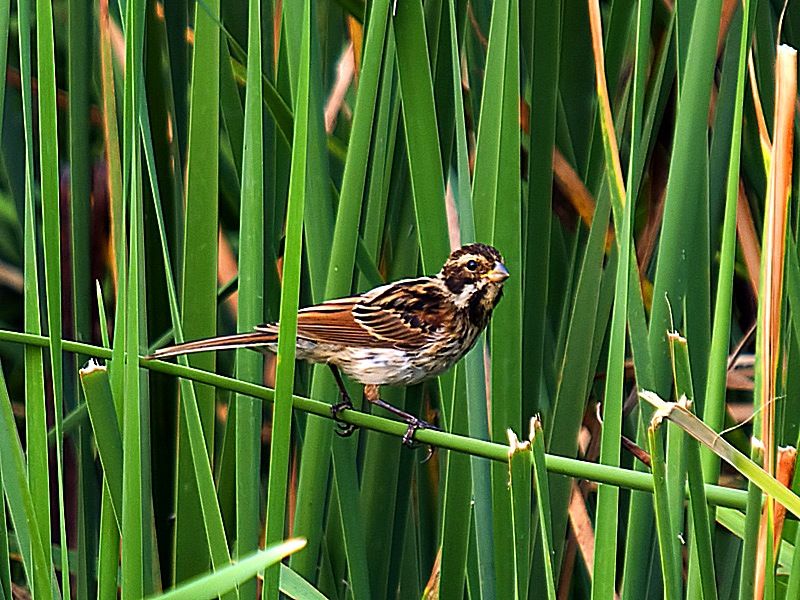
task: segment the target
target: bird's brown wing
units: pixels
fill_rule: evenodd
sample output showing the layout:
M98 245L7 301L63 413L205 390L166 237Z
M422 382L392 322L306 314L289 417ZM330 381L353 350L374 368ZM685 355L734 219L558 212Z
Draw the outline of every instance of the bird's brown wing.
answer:
M432 278L425 277L416 279L404 280L382 289L353 308L354 320L370 332L372 336L383 340L394 347L411 350L424 347L439 333L448 318L452 318L453 307L447 292L439 281Z
M375 289L362 295L334 300L300 310L298 314L298 336L315 342L360 347L413 349L423 347L439 329L446 315L446 295L440 285L428 278L401 281ZM277 324L268 324L256 328L262 331L277 331Z
M354 296L330 301L317 305L301 309L298 313L297 332L299 338L303 338L314 342L348 346L371 347L390 347L392 344L383 344L381 340L371 335L369 331L356 322L353 315L353 309L364 297ZM255 328L260 331L277 333L278 323L268 323Z

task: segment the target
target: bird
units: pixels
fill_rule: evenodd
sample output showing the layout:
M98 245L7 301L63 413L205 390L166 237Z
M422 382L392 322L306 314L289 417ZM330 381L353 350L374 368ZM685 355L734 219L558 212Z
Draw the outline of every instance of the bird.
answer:
M493 312L502 296L503 286L510 274L499 251L488 244L472 243L453 250L438 274L395 281L356 295L327 301L299 310L297 316L296 358L313 363L326 364L330 367L340 392L340 401L331 405L331 415L338 423L340 436L351 435L355 427L340 420L341 411L354 409L340 372L364 386L364 396L369 402L394 414L408 424L402 444L413 447L416 430L436 427L380 399L379 385L409 386L431 379L448 370L472 348L481 332L487 327ZM246 348L277 353L279 322L257 325L253 331L186 342L156 350L147 359L161 359L198 352Z

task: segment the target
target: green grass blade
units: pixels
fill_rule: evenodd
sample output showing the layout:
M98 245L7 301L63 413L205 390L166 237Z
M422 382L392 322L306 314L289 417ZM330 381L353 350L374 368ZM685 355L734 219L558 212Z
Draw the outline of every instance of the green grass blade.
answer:
M712 551L712 539L709 527L709 513L703 486L703 475L700 459L700 445L691 440L687 445L687 470L690 495L692 527L693 534L691 539L692 549L696 557L690 566L695 568L701 583L704 600L717 600L717 588L714 558ZM691 576L688 587L689 593L695 593Z
M345 164L325 287L325 298L331 298L345 295L350 292L351 276L355 261L367 173L368 157L373 143L373 131L381 74L387 72L382 69L389 11L389 1L373 3L369 13L369 26L366 37L347 157ZM343 541L352 594L356 597L370 597L370 586L382 586L386 570L378 554L372 569L367 569L369 547L363 531L363 522L370 523L370 518L382 514L382 522L388 527L392 522L385 519L385 506L380 514L365 509L363 519L356 519L353 507L359 505L366 492L358 493L358 477L355 467L356 457L353 442L336 440L333 444L333 464L343 529ZM331 395L335 393L329 377L320 378L317 371L312 392L318 388ZM306 435L330 439L329 424L316 422L314 431L309 427ZM367 480L365 486L375 485L374 481ZM374 452L367 452L367 459L374 456ZM315 433L322 427L326 428L325 432ZM388 561L388 555L384 554L384 561Z
M569 328L556 399L547 428L547 449L552 453L567 456L575 456L577 451L577 437L584 409L591 359L591 345L586 341L592 339L596 321L599 317L598 308L604 251L604 242L610 211L610 203L607 195L602 195L596 209L580 272ZM556 552L556 566L560 563L562 533L566 524L566 509L570 491L570 482L562 478L550 477L550 487L552 496L554 548Z
M691 597L696 596L701 588L704 599L716 600L716 581L709 516L703 488L703 474L700 462L700 446L692 440L682 444L682 458L685 463L685 474L688 479L690 502L691 535L690 542L689 578L687 586L687 594ZM687 340L676 333L671 333L669 338L671 347L676 393L677 397L693 398L693 389ZM683 498L673 493L671 504L673 526L678 518L683 522ZM683 473L679 482L683 484ZM672 483L670 489L677 489Z
M631 124L631 147L621 226L617 239L620 255L615 286L616 290L609 345L609 356L604 407L604 422L601 446L601 462L605 463L604 456L609 456L615 465L619 465L620 455L616 440L621 434L622 401L625 347L625 319L630 330L630 342L637 374L637 384L641 385L651 378L640 371L651 369L646 343L646 329L639 277L632 241L634 207L638 199L638 173L644 169L646 144L642 144L645 88L650 47L650 36L652 5L643 1L638 6L635 25L635 56ZM595 568L593 579L593 596L603 597L613 592L616 582L617 535L619 519L617 490L602 486L598 496L596 525ZM611 124L603 124L603 138L610 188L617 189L610 174L615 172L612 164L618 140L611 140ZM624 315L618 315L618 303L620 309L624 306ZM611 497L605 501L601 497L605 494ZM609 429L609 417L613 425Z
M140 238L139 229L140 209L139 200L135 191L131 196L130 254L127 287L127 305L125 347L126 358L125 363L123 426L123 476L122 487L123 493L121 529L124 533L122 537L122 598L140 598L145 594L144 583L145 558L144 553L144 506L145 502L142 463L144 450L142 446L142 399L139 372L138 357L140 350L140 300L139 277L140 260L139 249ZM134 149L132 180L136 182L138 150ZM129 6L129 14L135 12L134 1ZM132 20L129 16L128 34L132 32Z
M0 509L0 598L11 598L11 575L10 570L11 562L11 558L9 554L9 527L7 520L5 502ZM5 489L3 481L2 468L0 468L0 491Z
M530 553L531 543L531 528L533 452L530 441L521 442L509 428L508 489L510 500L510 525L512 536L501 543L511 546L513 583L515 589L512 598L525 598L528 594ZM548 597L552 587L548 585Z
M474 500L471 513L457 515L457 520L466 522L455 525L460 528L463 536L470 536L470 519L473 515L475 549L480 558L478 569L467 569L468 587L483 590L484 597L491 597L494 593L494 565L493 546L494 534L491 513L491 465L472 457L470 464L471 493ZM462 243L477 240L469 166L469 154L463 102L461 91L461 74L455 34L456 18L451 7L450 17L452 86L455 103L455 133L457 186L454 190ZM464 374L467 430L472 438L490 439L484 363L485 336L481 335L464 360ZM454 585L450 580L448 555L459 551L443 547L441 590L448 593L448 587L453 586L453 594L463 590L463 585ZM454 398L450 417L451 431L458 432L462 409ZM447 466L455 475L459 459L453 456ZM443 514L443 536L446 527L453 527L453 517L446 518ZM463 573L452 573L458 583L463 580Z
M336 492L339 499L340 514L343 530L344 553L347 559L347 567L349 576L348 588L354 598L370 598L370 574L367 565L370 559L367 553L366 536L363 525L363 519L359 501L356 447L346 440L336 440L333 458Z
M499 163L501 142L503 110L503 97L498 91L504 89L509 13L509 2L501 2L493 4L488 46L486 60L486 75L483 88L493 92L483 95L478 126L473 187L473 198L478 239L490 239L495 229L497 183L500 175Z
M371 262L378 262L381 252L387 208L390 202L388 185L397 145L397 127L400 110L395 71L395 44L389 30L374 32L373 28L386 27L381 10L388 16L388 7L381 8L375 3L372 8L378 11L368 30L362 66L362 73L370 62L376 59L376 53L380 53L382 61L377 112L373 118L370 166L367 171L370 176L363 214L364 251ZM363 538L365 530L371 534L364 537L364 553L369 557L367 573L370 592L378 596L385 595L390 578L401 566L392 562L393 537L400 503L397 493L402 450L394 439L372 433L362 433L360 437L364 440L359 501L362 513L359 529ZM417 255L415 251L399 260L394 260L386 276L393 279L395 271L401 272L408 266L415 270ZM396 406L405 406L406 390L383 389L384 399ZM362 272L356 289L361 290L382 283L383 274L376 282L371 282L360 266ZM352 545L348 543L348 563L358 559L357 552L349 553ZM346 500L341 484L337 484L337 498ZM359 85L359 95L366 93L363 73ZM372 39L378 35L385 48L375 47ZM350 160L361 159L352 153L352 141L347 155ZM357 111L354 116L360 127L363 120ZM359 576L351 568L351 576ZM371 116L371 106L366 114Z
M282 563L280 569L280 589L282 593L293 599L322 600L326 600L325 596L294 571Z
M286 225L286 243L284 257L280 312L280 327L278 339L278 357L267 497L266 543L271 544L283 538L285 525L285 516L292 413L292 392L295 366L294 362L303 232L304 202L308 176L307 165L307 152L309 141L309 85L311 53L311 5L307 1L304 5L298 93L295 115L292 155L292 162ZM263 598L277 598L279 586L279 568L272 568L265 572Z
M70 92L69 113L70 210L70 236L72 284L72 298L75 334L79 340L89 340L91 333L92 284L90 270L91 261L87 260L91 253L91 210L90 195L91 159L89 112L89 98L93 61L87 41L94 32L90 27L92 16L90 7L75 0L70 0L69 5L69 60L68 83ZM5 28L0 22L0 32Z
M746 55L749 44L747 36L750 6L749 0L743 0L743 23L739 49L738 72L733 116L730 152L726 182L726 196L720 262L714 316L714 321L709 360L709 369L703 419L712 429L720 431L724 424L725 399L727 375L727 361L731 324L731 312L733 289L733 273L736 254L736 216L739 187L740 159L742 139L742 127L743 101L745 82ZM720 464L713 453L702 449L701 454L705 481L716 482Z
M751 482L748 488L747 504L745 512L744 541L741 555L739 589L739 600L746 600L754 597L755 570L758 535L763 497L761 491L758 486Z
M31 95L31 26L29 1L18 2L18 13L23 116L25 133L24 254L24 330L35 335L41 333L37 255L36 212L34 206L34 156L33 115ZM25 351L25 382L26 414L27 472L36 520L40 525L32 530L32 535L40 536L38 540L48 567L51 563L50 534L50 493L46 418L43 357L42 350L28 347ZM34 578L32 572L27 576L33 592L39 594L47 594L50 586L49 580ZM13 521L15 516L9 501ZM47 586L42 586L43 581L47 582Z
M113 509L108 479L104 476L100 510L99 537L97 571L97 590L98 598L103 598L110 594L116 595L118 586L120 535L121 511L121 500L117 512ZM96 290L99 320L102 341L105 348L110 346L107 322L102 291L99 282L96 282ZM115 410L117 421L117 435L121 435L121 415ZM117 477L121 478L123 468L118 468ZM113 392L111 400L113 403Z
M524 246L525 282L525 310L523 316L523 357L526 367L523 372L523 390L547 389L541 385L545 363L544 343L547 324L547 308L550 272L550 250L552 211L551 201L553 182L552 163L542 158L552 155L555 148L556 110L558 92L562 28L562 4L560 0L534 2L533 28L529 35L532 60L530 78L530 113L537 116L532 119L528 154L527 227ZM535 399L537 394L526 394L523 400L523 415L527 416L537 409L544 410L551 399ZM525 40L524 28L519 35Z
M91 361L88 366L81 369L80 375L97 448L107 484L112 509L118 527L121 527L122 505L122 490L123 454L122 438L118 425L119 420L114 405L107 369Z
M263 294L264 286L264 228L263 223L264 205L263 190L264 162L261 77L262 67L261 0L250 0L248 14L248 75L245 101L243 163L242 173L239 263L239 298L238 331L247 331L264 320ZM242 557L257 548L260 531L260 467L262 402L237 394L235 419L236 445L236 557ZM259 353L241 349L237 354L237 377L255 383L263 381L263 356ZM255 580L240 588L241 597L253 597L256 592Z
M230 561L225 531L215 489L210 459L202 426L202 419L194 386L189 381L181 381L182 402L180 403L181 417L186 425L185 434L189 454L186 477L195 483L199 501L198 512L203 525L203 532L196 532L194 523L188 526L193 531L184 533L184 535L206 534L201 538L197 538L197 543L205 542L214 568L219 568ZM155 185L156 179L152 142L148 117L143 114L140 121L145 155L151 185L167 290L169 311L175 339L179 344L184 338L183 330L181 326L177 298L168 251L167 236L159 188ZM179 364L188 365L188 358L179 356Z
M667 487L666 471L662 446L663 442L655 426L651 425L648 430L654 482L654 501L662 571L664 582L664 597L668 600L676 600L682 597L682 581L679 561L681 555L674 552L674 530L671 521L669 491Z
M439 598L462 598L464 589L471 514L471 485L466 485L471 479L469 458L455 453L448 453L446 464L441 521L441 572L439 584ZM456 410L448 430L455 433L465 432L467 428L467 410ZM459 397L466 397L466 385L463 367L457 367L454 394Z
M659 419L668 419L680 427L694 438L712 450L763 491L785 506L790 511L796 515L800 516L800 497L781 483L753 460L749 458L712 430L686 408L685 397L678 402L670 403L666 402L651 392L644 391L639 394L640 398L646 401L658 410L657 414Z
M27 580L33 590L45 590L39 593L49 598L55 589L55 581L51 579L51 565L45 553L45 545L41 543L41 539L34 500L26 478L24 458L12 411L11 403L1 365L0 366L0 441L0 468L3 472L3 490L18 542ZM49 551L49 540L47 546Z
M677 117L673 147L674 151L670 169L654 286L649 343L654 369L656 391L664 392L668 385L669 367L666 333L671 328L669 306L681 306L683 297L687 297L687 309L694 319L689 324L697 333L687 329L687 337L697 340L698 344L693 344L693 371L696 376L705 372L706 341L709 337L703 333L708 312L694 302L704 302L708 292L707 251L707 232L697 227L707 223L707 210L704 177L698 177L698 165L707 165L707 120L721 2L717 0L698 3L689 41L688 56ZM705 287L697 282L702 276L705 268ZM698 199L704 200L698 210Z
M545 583L549 600L553 600L556 596L556 583L554 575L554 564L555 554L553 548L552 525L549 488L545 457L544 435L539 418L534 418L532 422L532 459L534 472L537 509L539 517L539 532L542 542L544 567L546 578Z
M506 266L513 275L504 286L502 304L494 314L489 334L491 358L491 413L492 439L501 439L504 428L522 426L521 405L523 395L522 384L522 323L523 306L522 299L524 275L521 234L523 221L519 172L520 133L519 128L519 3L515 0L508 2L507 45L502 67L505 71L503 78L499 152L497 156L497 186L494 193L495 215L500 215L501 219L495 218L490 241L502 251ZM508 497L505 488L507 476L497 464L493 469L494 515L494 534L503 540L513 533L508 528L511 522L508 507L500 502ZM512 548L505 544L495 544L495 564L499 584L503 578L503 564L513 564L508 553ZM474 196L476 212L482 201L477 192ZM518 582L520 586L520 596L527 588L527 582ZM481 113L481 125L488 112L485 106ZM478 191L477 165L473 190ZM490 59L486 69L492 68L494 64ZM503 595L503 586L498 586L498 593ZM519 572L526 573L527 565ZM494 94L484 94L485 99Z
M615 296L610 336L608 364L603 407L603 423L600 456L600 463L620 466L620 447L619 442L622 432L622 413L624 397L624 371L628 290L631 247L631 224L633 200L629 197L625 203L620 240L620 258L616 267ZM593 586L592 597L603 598L614 594L616 565L616 552L618 528L619 490L612 486L600 486L598 493L595 545L595 566L592 582Z
M411 184L413 194L422 267L425 273L436 273L450 253L444 205L444 183L441 171L441 162L432 81L428 59L422 6L420 0L412 0L398 5L393 21L397 51L398 70Z
M59 538L62 550L67 549L64 496L64 477L62 425L64 408L61 299L61 225L60 220L58 143L44 143L44 140L57 140L56 89L52 4L46 0L36 0L39 119L39 146L45 278L47 302L48 328L50 335L50 355L56 436L56 464L58 499ZM62 572L68 572L67 553L62 551ZM70 585L63 585L63 596L70 599Z
M219 83L220 35L216 21L219 16L219 1L209 0L196 10L194 28L195 38L192 70L186 175L186 194L183 270L181 280L181 300L183 332L188 340L212 336L216 333L216 316L219 162ZM202 531L192 525L202 519L196 484L178 487L175 514L175 582L206 571L209 557L203 549ZM213 458L215 411L215 395L213 389L203 386L194 386L207 454ZM179 440L178 475L180 480L193 481L192 453L186 453ZM190 364L209 370L215 370L215 353L206 353L191 357ZM181 441L188 435L186 419L181 415L178 437ZM192 260L191 255L202 255L205 260Z
M686 469L686 446L688 441L684 433L681 429L670 424L666 428L666 468L667 488L670 494L668 509L670 513L670 523L673 528L672 532L668 539L672 542L672 554L678 555L681 551L680 536L684 530L685 512L683 502L677 500L681 495L679 491L685 489L687 476ZM675 393L676 398L694 398L688 350L686 339L676 332L668 332L668 341L672 363Z
M519 75L519 28L517 2L496 2L493 7L487 55L485 88L498 91L483 95L479 123L472 193L477 239L490 242L499 248L512 275L504 289L504 299L493 319L490 335L492 362L492 396L506 400L492 402L492 439L502 439L507 428L520 426L522 370L521 365L521 329L522 323L521 300L523 276L521 249L521 223L519 171L518 157L520 140L518 123ZM509 529L511 508L505 486L507 474L501 466L495 465L492 471L492 519L495 538L510 539L512 533ZM506 544L493 544L496 593L504 598L514 595L513 579L513 548ZM504 216L500 223L495 220L498 213ZM490 596L492 591L486 588L483 594Z
M5 0L0 3L0 69L6 70L8 62L8 53L9 47L8 42L10 18L10 12L11 4L10 0ZM4 112L6 101L6 80L0 83L0 113ZM2 126L0 126L0 132L2 132Z

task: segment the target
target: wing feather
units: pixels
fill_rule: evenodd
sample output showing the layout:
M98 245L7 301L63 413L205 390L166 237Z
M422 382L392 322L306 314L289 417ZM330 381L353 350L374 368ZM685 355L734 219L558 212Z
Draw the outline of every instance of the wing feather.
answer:
M432 278L425 277L400 281L393 284L377 288L362 295L333 300L300 310L298 314L298 337L319 343L362 347L416 349L426 346L440 330L443 320L452 308L448 306L448 298L440 283ZM266 324L257 328L266 331L277 332L277 324Z

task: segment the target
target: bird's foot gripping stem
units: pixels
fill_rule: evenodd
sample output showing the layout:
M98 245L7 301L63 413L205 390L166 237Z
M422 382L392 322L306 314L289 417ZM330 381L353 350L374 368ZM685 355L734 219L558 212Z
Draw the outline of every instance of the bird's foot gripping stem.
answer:
M406 419L407 429L402 438L403 445L411 449L419 448L422 445L414 439L414 437L417 431L423 429L428 429L436 431L440 431L439 428L427 422L416 417L411 416L409 419ZM426 456L422 461L424 464L432 458L434 451L434 446L428 444Z
M332 405L331 406L331 416L336 422L336 434L342 437L347 437L353 434L356 429L355 425L342 421L340 415L343 411L353 409L353 405L351 400L347 394L343 393L340 401Z
M416 449L421 445L414 438L417 431L423 429L439 430L439 428L431 424L380 399L378 392L377 386L366 385L365 388L365 396L368 401L401 418L407 425L407 429L402 438L402 444L409 448ZM427 462L433 456L433 447L429 445L427 455L423 462Z
M340 392L340 401L331 405L331 416L336 422L336 434L342 437L347 437L353 434L356 429L356 426L341 420L340 415L343 411L353 409L353 404L338 370L334 365L329 364Z

